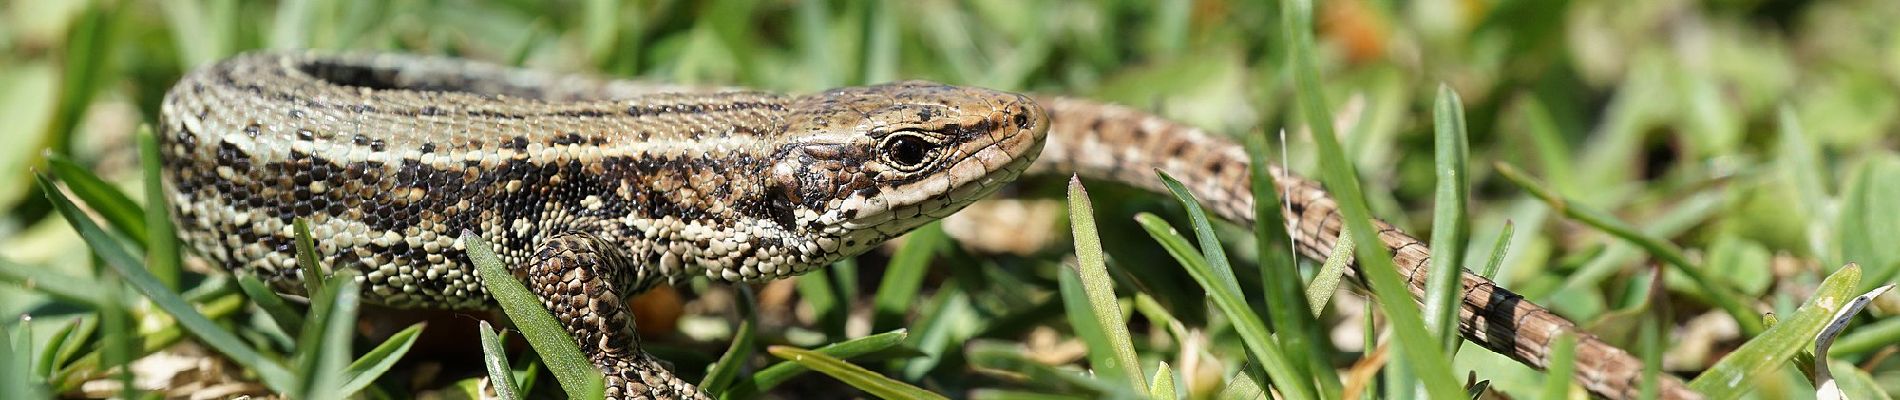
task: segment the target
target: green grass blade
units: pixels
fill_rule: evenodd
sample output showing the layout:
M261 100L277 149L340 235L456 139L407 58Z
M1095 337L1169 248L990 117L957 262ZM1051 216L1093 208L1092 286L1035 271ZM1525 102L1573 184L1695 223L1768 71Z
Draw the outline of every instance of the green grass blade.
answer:
M970 391L970 400L1079 400L1090 399L1090 397L1072 395L996 389L979 388Z
M143 209L123 192L116 187L100 178L89 170L58 154L48 153L46 159L50 171L76 198L106 221L107 225L124 238L131 239L136 247L143 249L147 247L146 236L147 229Z
M1507 220L1493 247L1490 256L1480 274L1487 279L1496 279L1496 274L1508 253L1510 246L1512 237L1514 236L1515 226L1513 222Z
M761 62L756 61L761 52L756 45L759 41L754 38L757 33L752 32L758 25L751 22L760 1L754 0L714 0L710 2L710 9L719 11L701 14L700 23L704 24L719 37L724 48L730 52L731 61L736 69L738 82L759 82Z
M944 397L909 384L897 381L863 368L819 352L787 346L770 346L767 351L774 355L794 362L837 379L853 387L878 397L888 399L948 399Z
M847 258L834 263L830 268L821 269L794 278L800 297L812 310L817 327L829 337L834 338L843 337L845 333L850 297L846 295L843 285L834 285L832 278L841 276L843 270L855 270L847 265L855 266L855 259Z
M1126 399L1138 396L1137 392L1131 392L1124 386L1078 370L1049 365L1032 359L1023 345L987 339L971 342L966 347L966 353L972 365L982 370L1003 371L1016 377L1019 381L1044 387L1059 388L1064 391L1084 393L1094 398Z
M1495 241L1490 256L1480 274L1484 278L1494 280L1496 274L1509 250L1511 239L1514 234L1514 224L1508 219ZM1457 355L1464 342L1453 340L1447 350L1448 355ZM1449 334L1457 335L1455 330ZM1653 378L1653 373L1649 376Z
M139 391L130 364L138 358L141 353L133 347L138 337L136 322L125 303L111 300L124 297L123 279L97 270L99 263L95 255L95 274L101 276L101 281L98 285L101 295L105 300L98 302L101 306L97 311L102 323L100 346L103 365L108 370L117 370L109 373L117 377L121 386L120 396L127 398L139 398Z
M1270 326L1278 337L1291 362L1309 367L1305 370L1314 376L1321 398L1337 398L1340 394L1339 379L1333 368L1320 365L1332 359L1331 346L1319 341L1324 335L1321 322L1314 318L1320 313L1327 298L1314 299L1304 295L1293 242L1288 234L1276 180L1269 168L1264 135L1250 135L1248 150L1251 189L1255 199L1253 232L1267 301ZM1343 269L1333 271L1324 295L1330 297Z
M24 385L36 386L41 384L31 372L37 369L36 364L37 358L26 356L32 352L33 337L32 315L19 315L14 332L7 332L5 323L0 323L0 356L5 356L4 361L0 361L0 372L5 372L25 381Z
M1352 164L1343 152L1331 123L1332 117L1320 87L1311 35L1311 4L1304 0L1285 0L1282 15L1289 45L1299 101L1318 148L1323 181L1327 188L1333 190L1347 228L1353 232L1372 233L1371 216ZM1407 362L1418 375L1431 398L1458 398L1463 393L1452 373L1451 364L1425 326L1417 305L1398 276L1390 255L1379 240L1361 240L1356 253L1362 275L1369 283L1400 342L1399 349L1405 354L1395 359Z
M909 336L908 346L922 353L920 357L907 358L894 363L901 366L899 370L903 379L915 381L924 379L945 359L941 356L957 344L967 339L975 311L968 292L959 285L950 285L943 287L930 297L919 313L919 318L910 324L909 331L915 333Z
M1314 399L1310 378L1283 356L1264 324L1243 299L1231 279L1224 283L1219 281L1208 260L1194 250L1192 245L1163 220L1151 214L1137 214L1136 221L1178 261L1186 268L1195 281L1205 289L1214 303L1228 318L1242 339L1253 363L1261 366L1287 399ZM1190 206L1190 215L1200 211L1198 206ZM1172 188L1180 186L1170 178L1166 178ZM1197 204L1189 197L1187 204ZM1205 225L1197 222L1197 228Z
M850 83L859 84L880 83L890 81L897 77L901 46L897 24L903 18L889 10L902 4L880 1L862 2L864 10L860 21L862 25L861 33L860 54L863 54L856 78Z
M294 218L292 223L295 253L306 295L311 296L320 293L329 273L323 264L319 263L315 248L314 239L310 232L307 218Z
M1176 384L1173 372L1166 361L1160 362L1149 386L1149 395L1151 399L1172 399L1177 398Z
M45 365L51 368L52 372L59 372L71 365L70 361L88 344L88 340L98 328L98 319L82 319L76 320L75 328L69 332L59 347L47 349L54 351L54 355ZM53 378L60 374L48 373L48 382L55 382ZM175 331L179 330L174 326L168 330ZM154 346L146 346L145 349L150 349Z
M892 256L873 301L874 308L873 329L889 330L899 327L904 317L912 307L912 302L919 298L918 293L933 257L946 245L948 240L939 223L933 222L917 229L905 237L904 246Z
M1178 57L1188 43L1188 35L1193 13L1194 3L1185 1L1149 2L1149 6L1155 8L1150 16L1152 28L1146 30L1148 34L1143 42L1152 52L1146 56L1163 60Z
M1223 400L1245 400L1272 399L1271 395L1264 390L1260 382L1256 381L1252 375L1242 371L1228 381L1228 385L1215 395L1214 399Z
M1145 293L1137 293L1134 298L1134 309L1153 323L1161 324L1177 342L1188 340L1191 334L1183 323L1170 312L1153 297Z
M483 285L521 332L531 346L541 357L562 387L570 396L579 397L602 386L605 378L580 350L577 343L544 307L539 298L512 276L488 242L470 231L463 231L461 238L471 261L475 266Z
M535 49L539 48L548 24L545 19L538 19L526 28L526 32L523 37L513 48L507 52L506 65L524 67Z
M755 351L757 316L753 306L757 302L749 286L738 285L736 289L740 296L738 303L738 313L743 319L740 324L732 342L725 353L720 357L699 385L700 390L715 395L724 392Z
M1108 371L1109 375L1119 375L1128 381L1134 391L1145 392L1149 389L1142 379L1144 375L1136 355L1114 288L1114 282L1108 273L1100 238L1097 234L1093 208L1087 192L1078 179L1072 176L1069 182L1068 194L1071 223L1077 259L1076 270L1091 313L1102 328L1108 348L1092 347L1090 353L1103 352L1112 354L1113 364L1094 365L1098 371ZM1070 309L1072 314L1080 310Z
M1317 316L1322 313L1337 290L1342 278L1350 264L1353 246L1356 244L1349 228L1342 228L1339 238L1331 252L1323 262L1320 269L1306 291L1311 314Z
M827 3L819 1L797 2L794 10L796 37L793 47L799 51L799 58L810 69L812 89L836 87L842 83L841 70L830 41L828 29L829 12Z
M218 56L226 53L217 47L224 41L214 39L217 33L211 31L215 26L204 21L209 13L205 10L203 2L196 0L162 2L158 4L167 25L167 31L172 34L172 40L178 48L178 57L185 66L203 65L215 61Z
M1156 169L1155 171L1167 188L1185 208L1192 227L1204 261L1213 274L1214 282L1219 284L1220 290L1238 295L1243 293L1238 284L1238 280L1230 265L1220 241L1213 233L1211 222L1197 199L1177 180L1163 171Z
M99 295L98 282L90 279L66 274L45 267L21 265L0 257L0 282L6 282L47 295L57 300L96 308L101 306L101 302L107 299Z
M425 327L425 324L419 323L404 329L391 336L383 342L351 363L345 371L346 379L342 386L341 393L355 393L362 390L391 369L412 347Z
M517 393L533 393L537 383L541 382L541 371L545 368L539 357L520 357L514 364L512 368L513 372L512 375L518 385L518 389Z
M139 145L141 165L143 176L143 193L146 206L143 213L145 229L144 234L147 252L146 259L148 269L171 289L178 290L180 281L182 260L177 238L165 196L157 141L149 125L142 126L136 136Z
M60 379L52 384L57 392L75 391L82 382L92 378L89 374L93 371L98 371L105 362L102 352L94 351L83 355L61 368L55 375ZM184 338L186 329L181 329L182 324L166 326L155 331L141 332L137 344L138 354L149 354L171 346ZM200 305L202 314L206 319L214 320L223 318L239 312L246 304L243 297L235 295L220 297ZM254 370L262 377L269 379L287 379L288 370L281 369L281 365L273 364L276 368L270 368L285 376L264 376L272 371L262 370ZM277 385L271 381L264 382L268 388L281 393L295 387L286 380L284 385ZM78 349L64 351L69 354L77 353Z
M1578 339L1575 333L1568 331L1562 331L1552 340L1551 351L1543 394L1540 398L1549 399L1561 399L1568 398L1574 384L1574 377L1576 349Z
M304 320L301 314L299 314L265 283L257 278L255 274L245 273L238 273L234 275L239 287L248 298L261 309L285 332L301 332Z
M111 74L115 73L112 58L120 41L115 39L115 31L123 15L130 12L106 3L91 3L70 25L63 50L65 71L61 78L61 88L54 117L45 134L45 146L51 154L72 155L73 138L98 93L107 85Z
M277 6L271 32L268 36L268 44L271 49L293 49L310 47L316 11L317 0L291 0Z
M1644 315L1640 321L1637 352L1643 361L1645 369L1649 371L1662 371L1662 355L1665 345L1662 339L1666 336L1665 327L1661 320L1660 312L1652 310ZM1657 397L1661 390L1660 374L1650 373L1643 376L1640 389L1640 398L1647 399L1653 399Z
M1664 238L1683 234L1719 216L1728 206L1731 201L1726 189L1713 188L1692 194L1673 204L1671 208L1657 215L1646 218L1639 232L1653 238ZM1564 278L1561 286L1546 293L1527 294L1537 297L1588 291L1630 266L1646 262L1644 257L1650 257L1640 245L1626 240L1608 243L1600 253L1593 255L1584 263Z
M786 381L811 370L802 364L791 362L779 362L760 370L746 379L741 379L727 391L719 395L719 399L749 399ZM908 336L905 330L900 329L893 331L877 334L824 346L812 351L840 359L847 359L877 352L894 347L904 342Z
M329 279L324 290L314 297L309 317L299 341L299 375L302 385L297 392L300 398L318 400L341 399L348 395L343 389L345 363L349 357L360 297L359 287L351 273L343 273Z
M32 351L26 344L30 341L24 339L30 328L24 323L10 330L7 324L0 324L0 395L8 398L29 399L49 398L40 385L32 380L30 371L33 367L30 362L34 357L24 356ZM16 343L16 335L22 337Z
M1793 108L1785 105L1777 108L1777 119L1780 136L1778 152L1777 168L1788 174L1788 178L1794 186L1799 204L1795 209L1802 212L1808 222L1806 238L1812 257L1830 258L1827 229L1835 218L1829 199L1830 192L1828 186L1830 179L1823 179L1826 175L1820 165L1820 157L1809 141ZM1828 259L1829 264L1845 264L1844 260Z
M49 336L48 340L33 358L30 371L32 377L42 384L53 381L53 374L71 353L65 353L66 347L78 347L74 345L69 345L68 341L84 341L86 337L74 335L80 331L82 325L89 320L82 317L71 320ZM19 352L23 354L30 353L31 349L22 348ZM29 371L20 371L24 374Z
M1569 193L1573 179L1569 176L1574 169L1569 147L1556 123L1552 119L1549 110L1534 96L1524 96L1514 104L1514 110L1524 121L1524 128L1545 173L1560 193Z
M480 321L478 330L482 346L484 363L491 383L496 393L497 398L503 400L517 400L521 398L519 387L513 377L503 345L498 335L487 321Z
M616 1L604 0L586 0L579 5L586 11L582 15L578 26L568 27L580 37L582 48L587 59L596 63L598 68L606 69L610 67L619 37L617 33L619 12L616 8L622 5Z
M1383 398L1394 400L1412 400L1421 398L1418 382L1420 378L1414 371L1415 367L1409 363L1398 360L1388 360L1379 377L1385 384L1379 389L1383 389ZM1403 353L1403 343L1390 343L1392 352Z
M1830 275L1816 290L1813 296L1795 312L1724 357L1689 383L1690 388L1704 394L1711 400L1732 399L1754 390L1752 383L1765 379L1778 368L1785 365L1801 350L1808 349L1816 335L1820 333L1836 312L1853 298L1861 276L1859 265L1849 264Z
M38 177L38 184L57 210L88 244L92 251L109 266L162 310L176 318L178 323L208 346L227 356L234 362L257 373L263 382L274 390L285 392L294 387L294 379L286 369L258 353L239 338L199 312L175 292L170 291L105 232L59 191L49 179L43 175Z
M1705 271L1688 260L1679 248L1661 239L1644 234L1627 223L1613 216L1559 196L1509 164L1499 163L1494 165L1499 174L1544 201L1567 217L1589 225L1640 247L1684 273L1720 307L1739 323L1745 336L1753 336L1762 333L1761 324L1755 313L1742 304L1728 287L1708 276Z
M1059 294L1064 305L1065 315L1075 336L1085 344L1087 361L1096 375L1106 379L1126 383L1127 373L1117 359L1115 345L1109 337L1108 329L1101 320L1095 318L1088 296L1078 273L1073 269L1066 267L1059 271L1058 280ZM1113 325L1126 326L1123 321L1113 321Z
M1430 243L1432 250L1431 264L1426 291L1426 321L1448 351L1459 341L1457 317L1462 287L1460 277L1465 270L1464 265L1466 243L1469 239L1468 194L1470 186L1468 172L1468 145L1462 101L1456 92L1441 83L1435 105L1435 168L1437 180L1433 222Z
M1894 246L1893 238L1900 238L1900 213L1893 212L1900 203L1900 179L1893 178L1900 175L1900 156L1888 152L1871 158L1860 164L1843 191L1840 215L1834 236L1839 242L1840 255L1843 260L1863 265L1866 280L1860 290L1864 291L1893 279L1895 273L1900 271L1900 246Z

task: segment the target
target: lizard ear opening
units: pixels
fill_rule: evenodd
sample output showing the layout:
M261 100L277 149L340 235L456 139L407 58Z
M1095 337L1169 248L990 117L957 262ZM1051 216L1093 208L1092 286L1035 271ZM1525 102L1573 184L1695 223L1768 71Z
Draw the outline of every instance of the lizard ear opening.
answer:
M802 196L799 191L800 187L800 182L796 166L790 163L782 163L775 164L770 172L770 176L765 193L764 211L767 218L779 224L782 228L789 229L795 228L797 220L795 211L802 200Z

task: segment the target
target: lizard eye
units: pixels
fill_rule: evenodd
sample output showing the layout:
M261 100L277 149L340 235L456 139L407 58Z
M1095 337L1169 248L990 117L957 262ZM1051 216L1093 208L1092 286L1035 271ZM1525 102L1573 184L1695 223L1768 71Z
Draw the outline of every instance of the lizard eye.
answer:
M900 170L909 171L914 171L922 168L928 164L937 149L937 145L916 134L909 132L898 132L886 137L880 145L880 152L885 161Z

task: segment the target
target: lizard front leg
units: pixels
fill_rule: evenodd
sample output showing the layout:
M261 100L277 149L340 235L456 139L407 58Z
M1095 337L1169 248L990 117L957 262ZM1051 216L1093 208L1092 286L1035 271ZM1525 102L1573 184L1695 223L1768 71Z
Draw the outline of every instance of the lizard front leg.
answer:
M520 273L524 273L528 287L542 299L545 306L578 342L582 351L606 374L606 399L707 399L694 385L679 379L659 360L641 350L632 313L626 305L626 299L636 288L616 287L615 283L625 284L637 266L618 247L591 234L567 233L555 236L539 247Z

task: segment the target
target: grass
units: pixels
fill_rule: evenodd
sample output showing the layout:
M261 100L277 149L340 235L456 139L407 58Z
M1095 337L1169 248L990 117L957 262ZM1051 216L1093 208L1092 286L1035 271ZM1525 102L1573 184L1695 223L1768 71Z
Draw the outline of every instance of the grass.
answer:
M1077 286L1085 301L1067 301L1070 318L1087 314L1094 318L1095 325L1077 332L1090 347L1091 363L1100 374L1119 377L1128 381L1130 390L1146 393L1149 389L1134 349L1118 298L1113 289L1114 281L1109 277L1094 218L1094 210L1087 192L1078 178L1072 177L1068 186L1068 199L1072 232L1075 236L1077 262L1075 276L1065 271L1062 277L1065 299L1074 297L1078 290L1070 289Z
M573 343L512 313L503 333L404 323L372 336L348 328L378 312L355 304L348 278L310 279L309 302L279 298L260 277L214 272L178 243L162 206L151 127L161 94L182 72L240 51L281 46L397 50L658 80L800 92L910 78L1097 98L1141 107L1248 142L1256 172L1268 161L1326 182L1353 232L1368 232L1375 216L1431 241L1435 271L1475 270L1585 326L1602 338L1672 370L1715 397L1800 398L1813 395L1811 342L1843 301L1900 276L1900 255L1891 244L1900 200L1894 133L1900 130L1899 50L1876 38L1900 37L1899 12L1877 1L1662 4L1474 2L1429 13L1432 2L1095 1L630 1L593 0L419 1L319 0L273 4L229 0L83 1L0 4L0 137L21 144L0 149L0 398L82 394L88 382L127 382L122 365L153 353L181 354L180 345L213 349L259 391L313 398L405 398L473 390L484 378L524 399L593 391L575 354L507 352L507 341ZM1454 397L1485 389L1524 398L1572 393L1573 379L1537 372L1452 338L1453 275L1432 275L1423 307L1410 299L1374 240L1357 240L1331 263L1296 260L1281 226L1270 175L1255 173L1256 226L1209 221L1191 195L1146 194L1086 180L1069 192L1068 235L1012 230L973 237L947 223L931 225L894 246L783 283L740 288L697 281L680 285L690 311L675 330L641 326L683 377L722 399L871 395L994 398L1252 398L1268 390L1282 398L1334 398L1358 389L1383 398ZM1823 358L1848 396L1877 398L1900 390L1891 293L1851 321ZM1337 289L1347 255L1365 260L1373 305ZM484 360L465 364L424 353L424 333L470 339L459 348ZM1033 202L1061 201L1059 180L1031 179L1014 192ZM1692 351L1684 333L1710 331L1707 320L1742 328ZM1011 243L1056 236L1026 252L996 252L980 244L999 235ZM306 258L306 271L323 271L324 260ZM1487 387L1465 387L1471 370Z

